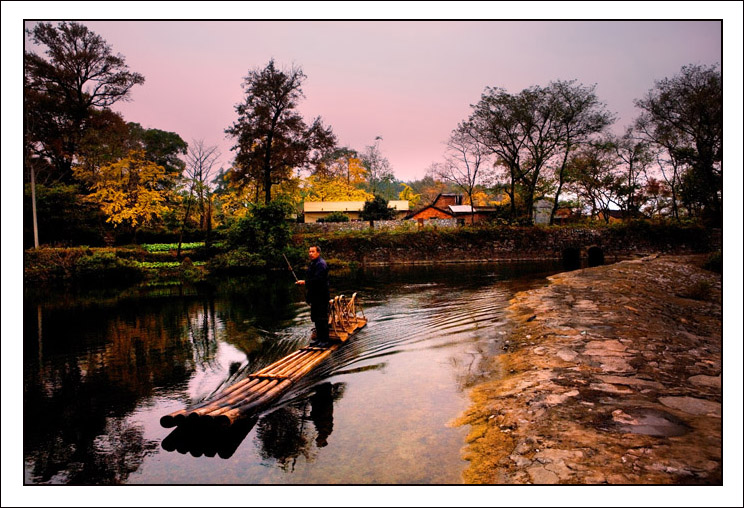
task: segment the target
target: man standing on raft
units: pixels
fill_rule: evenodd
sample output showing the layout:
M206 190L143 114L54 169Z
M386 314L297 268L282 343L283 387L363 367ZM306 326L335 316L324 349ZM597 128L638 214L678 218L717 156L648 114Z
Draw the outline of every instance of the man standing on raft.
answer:
M306 271L305 280L297 280L296 284L306 286L306 301L311 307L311 319L314 323L316 332L315 337L311 344L319 347L326 347L330 345L328 321L328 307L330 296L328 277L328 267L326 261L320 257L321 249L317 246L310 246L309 251L310 263Z

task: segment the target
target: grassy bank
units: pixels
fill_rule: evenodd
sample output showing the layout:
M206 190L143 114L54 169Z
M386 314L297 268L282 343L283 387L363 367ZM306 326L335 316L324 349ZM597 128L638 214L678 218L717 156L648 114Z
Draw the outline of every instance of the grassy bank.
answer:
M28 249L24 254L24 280L26 284L129 285L145 281L153 282L192 283L226 275L252 273L286 269L283 254L298 268L306 264L307 248L311 245L320 245L325 258L337 271L367 264L426 263L559 259L567 249L586 250L590 245L603 250L606 259L656 252L672 253L713 252L720 249L719 240L711 231L695 225L668 223L631 222L603 227L531 227L485 226L451 229L427 227L417 231L403 230L383 230L339 231L324 233L295 233L284 250L257 245L242 245L228 250L219 242L207 251L203 243L184 243L179 256L176 244L147 244L104 248L86 247ZM720 264L720 256L710 262Z
M30 285L53 285L57 284L94 285L129 285L145 281L196 281L204 278L206 261L202 260L193 261L191 256L197 258L201 257L198 246L183 250L181 260L177 258L175 250L161 249L148 250L146 245L112 248L79 247L65 248L50 248L30 249L24 252L24 283Z

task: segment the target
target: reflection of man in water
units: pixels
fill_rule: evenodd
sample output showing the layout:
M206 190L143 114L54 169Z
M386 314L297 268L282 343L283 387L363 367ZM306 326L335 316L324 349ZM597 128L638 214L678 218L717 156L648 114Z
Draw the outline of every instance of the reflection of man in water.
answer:
M311 319L315 325L316 335L313 344L322 347L328 346L330 342L328 334L329 330L328 323L328 307L330 296L328 277L328 267L324 259L320 257L320 248L317 246L310 246L309 251L310 263L306 272L306 276L304 280L298 280L297 284L306 286L306 301L311 307Z
M314 424L318 434L316 438L316 444L319 448L327 445L327 439L333 429L333 398L332 393L333 387L331 383L324 383L317 386L313 395L310 399L311 407L310 417Z

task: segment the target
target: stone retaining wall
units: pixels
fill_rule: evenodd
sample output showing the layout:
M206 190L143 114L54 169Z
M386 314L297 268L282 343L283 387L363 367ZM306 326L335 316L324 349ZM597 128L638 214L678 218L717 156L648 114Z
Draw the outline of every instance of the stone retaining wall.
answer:
M437 229L429 227L419 230L417 224L414 230L389 230L375 235L323 237L317 240L328 257L365 264L414 263L448 263L452 262L566 259L567 254L588 260L590 248L593 255L601 255L607 262L654 253L694 253L709 252L720 249L720 235L700 227L670 227L642 226L634 228L544 227L446 228Z

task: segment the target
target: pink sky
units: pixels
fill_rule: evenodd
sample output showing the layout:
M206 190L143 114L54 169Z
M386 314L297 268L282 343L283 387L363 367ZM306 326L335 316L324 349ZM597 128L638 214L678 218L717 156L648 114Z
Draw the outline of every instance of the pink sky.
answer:
M653 87L654 81L678 73L683 65L720 63L722 44L721 22L715 21L195 21L83 21L85 25L105 39L115 51L123 54L130 69L145 75L145 84L132 89L131 102L114 105L127 121L178 133L187 143L198 139L221 148L223 165L229 165L234 155L223 131L237 119L234 106L242 100L241 82L250 69L265 66L272 56L279 67L301 66L307 76L300 110L308 121L319 114L334 130L341 145L362 150L381 135L380 149L390 162L397 177L405 181L423 177L429 164L441 160L443 144L457 124L468 116L486 86L502 87L514 93L533 85L546 85L552 80L576 80L585 85L596 84L597 95L619 118L615 128L620 130L638 115L632 102Z

